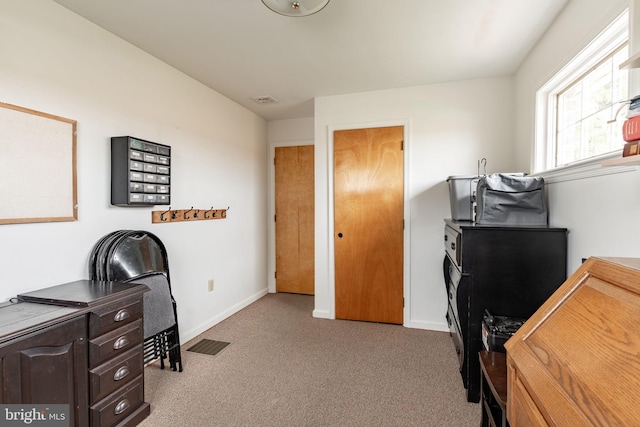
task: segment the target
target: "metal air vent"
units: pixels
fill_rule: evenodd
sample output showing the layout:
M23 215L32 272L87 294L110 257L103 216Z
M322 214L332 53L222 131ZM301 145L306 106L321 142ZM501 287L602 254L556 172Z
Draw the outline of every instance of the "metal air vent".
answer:
M250 98L255 102L259 104L265 105L266 104L274 104L278 103L278 100L271 96L256 96Z

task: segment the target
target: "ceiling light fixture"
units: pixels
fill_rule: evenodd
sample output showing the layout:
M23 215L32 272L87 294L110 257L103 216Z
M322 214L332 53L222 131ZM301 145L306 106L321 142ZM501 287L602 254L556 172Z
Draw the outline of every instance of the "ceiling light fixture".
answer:
M299 17L311 15L316 13L323 9L328 4L330 0L300 0L296 1L288 0L261 0L271 10L279 14L292 17Z

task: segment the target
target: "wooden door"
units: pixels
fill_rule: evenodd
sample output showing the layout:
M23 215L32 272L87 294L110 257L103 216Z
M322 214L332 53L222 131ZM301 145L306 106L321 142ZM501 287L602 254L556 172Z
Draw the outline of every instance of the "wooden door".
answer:
M334 136L334 201L335 305L337 318L403 324L403 199L403 126L335 131Z
M276 291L313 295L314 291L314 146L297 146L295 147L276 147L275 152L276 248Z

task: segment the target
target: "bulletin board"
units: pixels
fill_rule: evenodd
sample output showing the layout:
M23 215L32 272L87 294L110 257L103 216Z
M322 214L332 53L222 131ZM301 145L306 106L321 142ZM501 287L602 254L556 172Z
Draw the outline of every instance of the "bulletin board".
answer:
M76 121L0 102L0 224L70 221L77 221Z

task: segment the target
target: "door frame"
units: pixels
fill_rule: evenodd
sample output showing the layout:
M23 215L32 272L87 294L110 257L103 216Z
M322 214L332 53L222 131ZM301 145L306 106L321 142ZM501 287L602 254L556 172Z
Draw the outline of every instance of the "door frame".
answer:
M403 156L403 215L404 221L403 244L403 293L404 297L403 322L404 327L411 321L410 251L410 188L409 175L410 155L410 120L395 120L391 121L379 121L341 125L328 125L327 154L328 201L328 255L328 306L330 319L336 319L335 311L335 251L334 180L334 132L343 130L398 126L403 126L404 137Z
M283 141L277 141L269 144L268 155L268 211L271 215L268 219L267 234L268 232L267 241L268 248L267 251L267 273L268 271L267 285L269 293L276 293L276 281L275 277L276 269L276 230L274 218L275 212L275 167L274 163L275 153L275 148L279 147L302 146L315 145L313 139L307 139L303 140Z

